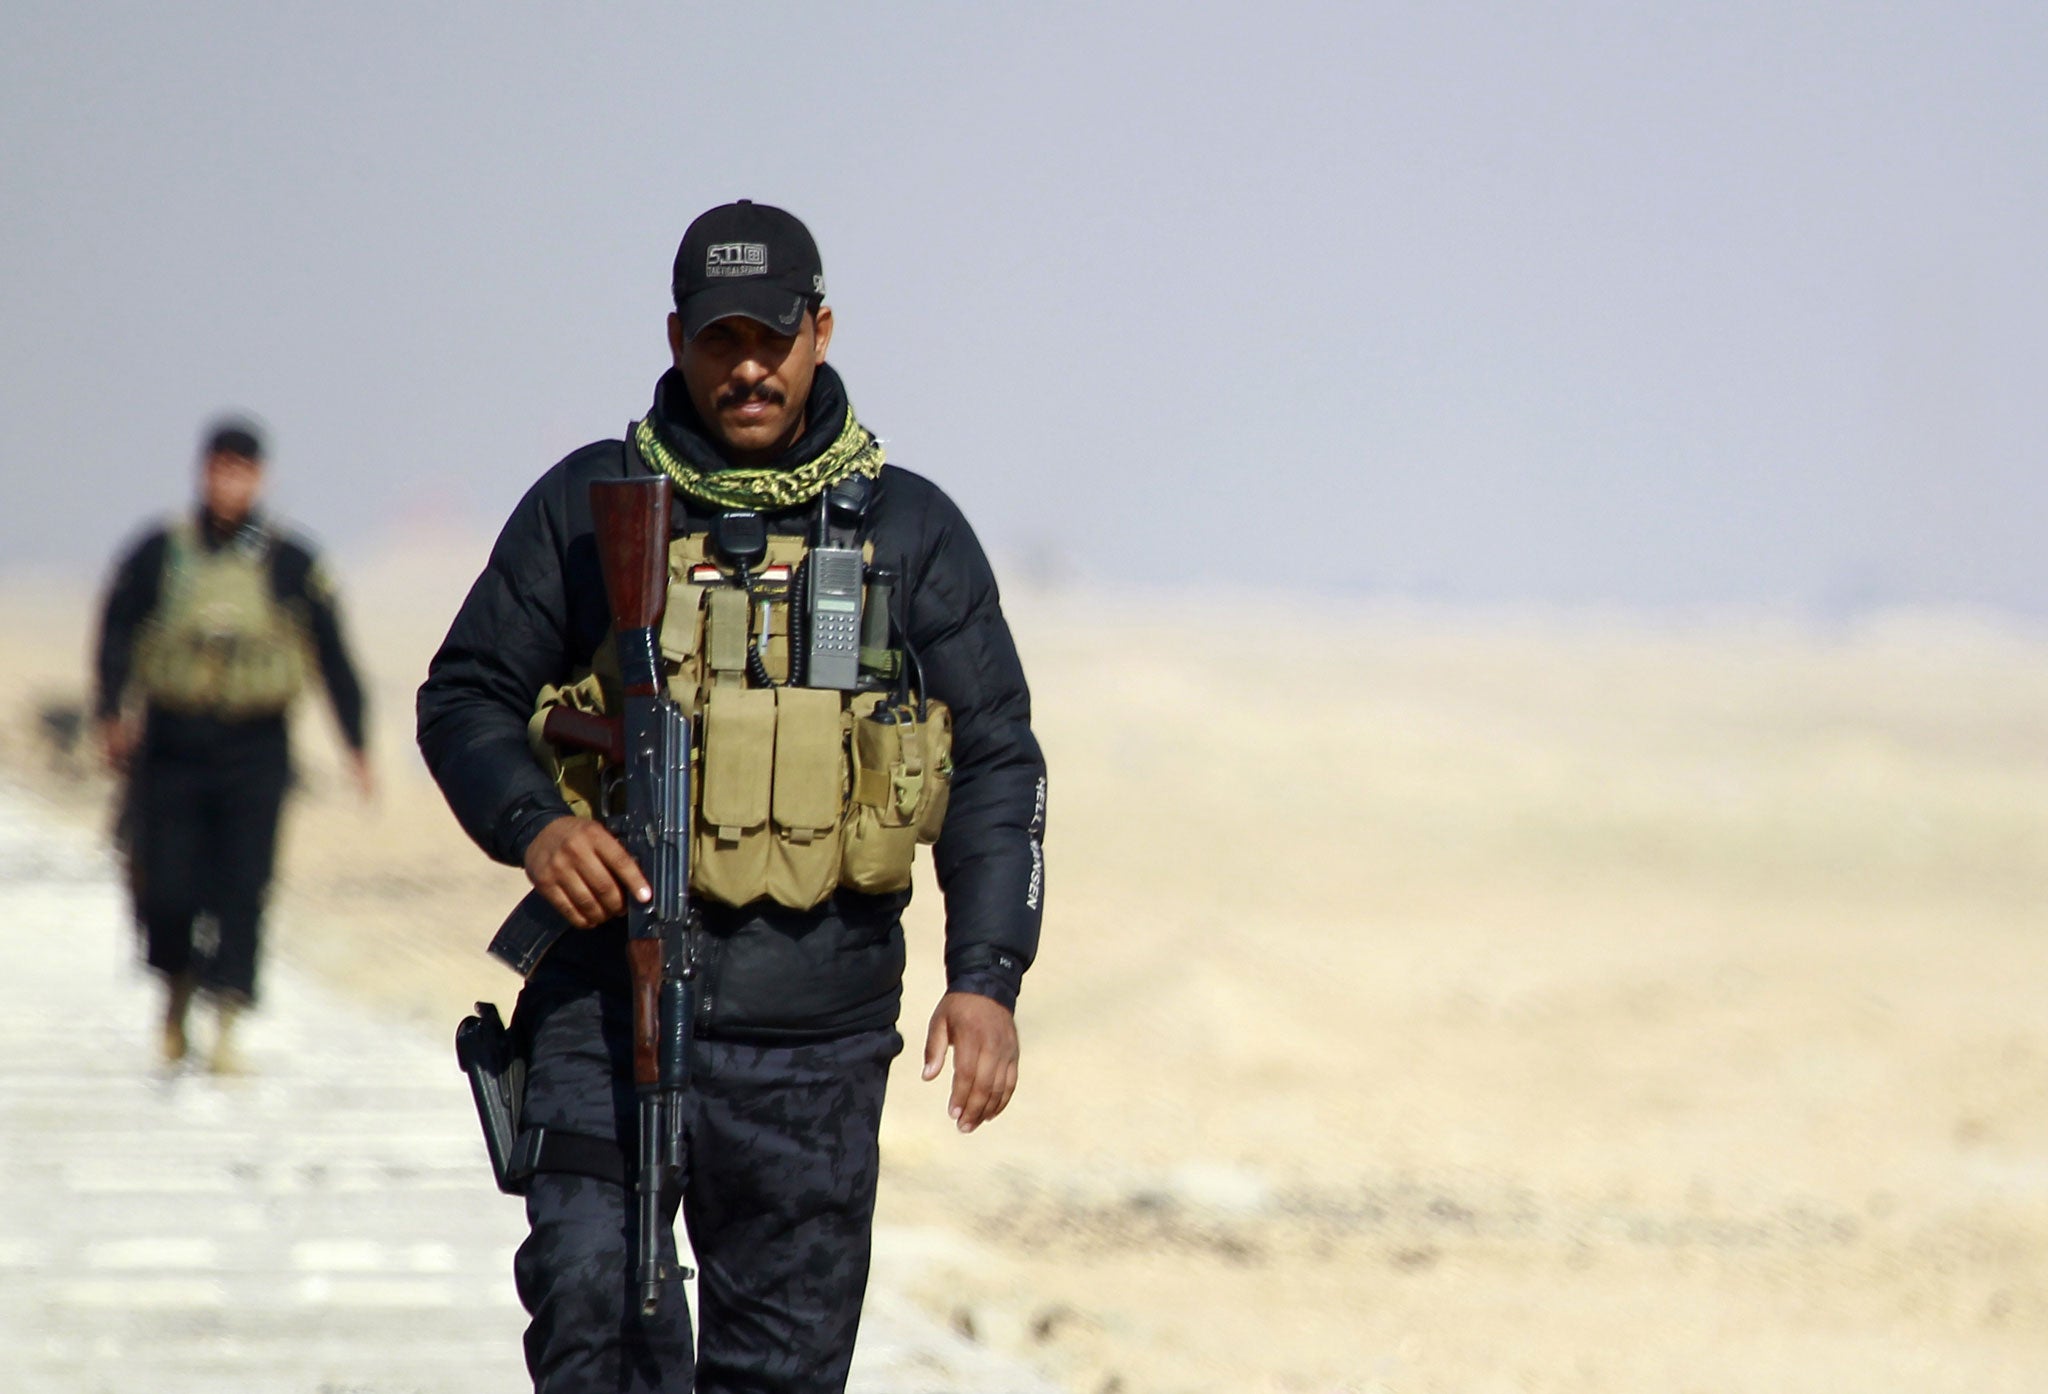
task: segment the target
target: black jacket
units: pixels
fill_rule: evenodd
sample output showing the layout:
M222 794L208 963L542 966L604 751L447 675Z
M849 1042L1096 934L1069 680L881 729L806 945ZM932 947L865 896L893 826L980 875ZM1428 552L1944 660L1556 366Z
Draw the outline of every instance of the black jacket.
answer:
M953 790L935 862L947 910L946 958L950 988L981 993L1010 1005L1036 949L1043 895L1044 763L1029 724L1029 695L988 564L964 516L935 485L908 471L885 466L861 533L874 544L876 564L895 567L907 599L901 612L931 695L950 704L955 723ZM630 465L622 440L606 440L579 449L545 473L514 510L433 661L418 697L419 742L427 763L463 828L495 859L516 866L539 829L568 809L528 748L526 730L540 687L587 667L610 624L586 497L590 481L624 476ZM698 1028L703 1034L779 1038L830 1036L894 1024L899 1011L904 953L899 916L910 895L868 896L841 890L817 908L797 912L763 901L741 908L704 904L713 949L703 977ZM565 934L539 972L577 972L621 991L626 981L621 922L594 931ZM847 407L843 389L830 367L820 367L808 406L808 429L786 458L791 465L813 458L838 435ZM719 463L674 373L658 386L654 414L667 442L699 463ZM702 531L711 513L678 492L673 526ZM813 515L808 505L768 520L779 531L801 532Z
M210 550L221 548L254 527L268 533L271 591L277 602L294 612L305 627L322 681L348 747L359 752L365 747L366 704L362 686L345 644L335 594L310 542L255 514L239 528L223 532L202 509L197 516L200 544ZM128 692L139 630L158 607L169 542L169 527L158 526L142 534L118 564L104 602L95 657L95 714L103 719L118 713ZM281 727L281 717L262 717L235 720L152 708L147 714L144 754L207 758L253 732L271 732Z

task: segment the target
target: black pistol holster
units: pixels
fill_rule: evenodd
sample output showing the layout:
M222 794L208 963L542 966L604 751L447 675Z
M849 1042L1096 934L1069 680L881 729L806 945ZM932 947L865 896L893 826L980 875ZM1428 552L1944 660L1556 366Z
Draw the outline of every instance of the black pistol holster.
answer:
M523 1195L535 1173L551 1172L581 1175L623 1187L628 1183L623 1151L615 1141L543 1127L522 1128L526 1059L492 1003L479 1002L475 1014L464 1019L456 1032L456 1051L460 1066L468 1074L498 1189L507 1194Z

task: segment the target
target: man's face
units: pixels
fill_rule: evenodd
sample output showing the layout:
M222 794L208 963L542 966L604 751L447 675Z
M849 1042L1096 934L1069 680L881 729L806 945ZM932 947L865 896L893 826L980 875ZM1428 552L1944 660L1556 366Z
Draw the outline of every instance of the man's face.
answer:
M669 316L669 335L675 364L699 415L733 461L743 465L766 464L794 442L805 426L804 409L817 367L824 362L832 328L832 311L822 306L807 315L795 336L780 334L760 322L737 315L714 321L688 341L682 339L680 315Z
M248 517L260 492L263 478L262 463L247 456L229 452L214 452L207 457L201 471L201 491L203 506L220 522L229 526L239 525Z

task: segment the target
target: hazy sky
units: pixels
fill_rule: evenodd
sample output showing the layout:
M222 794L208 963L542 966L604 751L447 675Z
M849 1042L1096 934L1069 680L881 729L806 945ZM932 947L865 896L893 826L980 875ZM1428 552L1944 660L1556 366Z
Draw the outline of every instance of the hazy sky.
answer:
M201 422L236 405L269 420L279 503L347 558L409 522L490 528L554 458L639 416L662 364L669 264L684 224L705 207L740 195L789 207L817 232L840 322L832 356L895 461L941 481L998 552L1071 577L1170 582L1243 576L1340 592L1631 604L1963 600L2048 612L2048 12L2024 2L1037 5L511 4L9 4L0 28L0 561L99 569L122 536L185 497Z

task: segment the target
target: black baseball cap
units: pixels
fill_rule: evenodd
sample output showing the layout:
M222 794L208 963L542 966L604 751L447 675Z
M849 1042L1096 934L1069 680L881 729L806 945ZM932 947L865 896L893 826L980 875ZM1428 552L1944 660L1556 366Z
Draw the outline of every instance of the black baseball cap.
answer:
M825 289L821 260L814 240L801 221L782 209L741 200L702 213L686 230L674 262L672 288L685 339L694 338L707 324L734 314L753 319L780 333L793 334L800 328L807 303L822 299Z
M204 440L203 454L207 457L220 454L234 455L260 462L265 457L261 429L256 422L247 417L233 416L220 418L209 424Z

